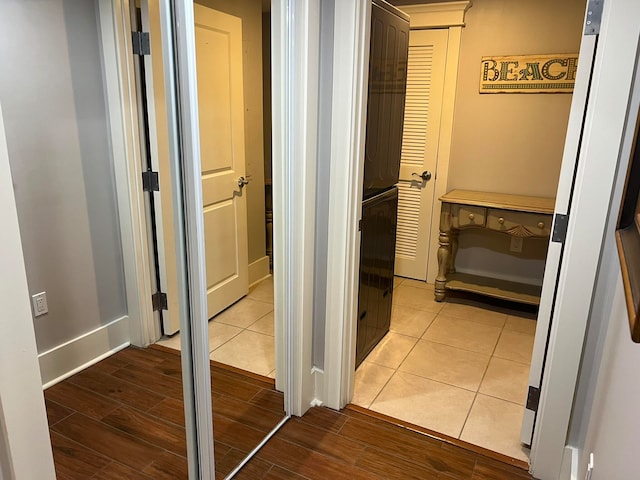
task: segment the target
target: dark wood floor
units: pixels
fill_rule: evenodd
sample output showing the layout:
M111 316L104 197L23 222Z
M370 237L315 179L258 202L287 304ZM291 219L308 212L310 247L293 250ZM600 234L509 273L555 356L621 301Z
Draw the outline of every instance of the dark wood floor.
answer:
M183 407L179 355L162 350L128 348L47 390L45 394L57 475L59 479L187 479ZM411 479L521 480L532 478L520 468L351 409L338 412L316 406L303 417L291 419L245 467L236 478L243 479ZM223 477L284 417L282 395L274 390L272 381L212 365L212 385L217 479Z

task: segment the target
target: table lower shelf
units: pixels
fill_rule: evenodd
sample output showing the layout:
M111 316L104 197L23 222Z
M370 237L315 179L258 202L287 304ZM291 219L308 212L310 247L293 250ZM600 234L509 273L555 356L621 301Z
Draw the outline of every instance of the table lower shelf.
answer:
M541 286L527 284L463 273L452 273L447 275L448 279L444 289L470 292L510 301L532 305L540 305Z

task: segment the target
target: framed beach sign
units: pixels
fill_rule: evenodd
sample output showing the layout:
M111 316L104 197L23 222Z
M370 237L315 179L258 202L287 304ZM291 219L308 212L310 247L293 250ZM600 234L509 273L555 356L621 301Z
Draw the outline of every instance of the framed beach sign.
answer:
M558 54L552 55L493 56L482 57L481 61L479 93L569 93L573 91L577 69L578 54Z

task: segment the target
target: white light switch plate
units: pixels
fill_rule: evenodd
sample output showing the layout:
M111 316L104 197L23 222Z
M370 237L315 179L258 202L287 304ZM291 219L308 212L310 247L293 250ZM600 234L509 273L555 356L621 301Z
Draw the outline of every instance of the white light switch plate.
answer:
M48 313L48 307L47 303L46 292L42 292L37 294L32 295L32 301L34 313L34 316L37 317Z

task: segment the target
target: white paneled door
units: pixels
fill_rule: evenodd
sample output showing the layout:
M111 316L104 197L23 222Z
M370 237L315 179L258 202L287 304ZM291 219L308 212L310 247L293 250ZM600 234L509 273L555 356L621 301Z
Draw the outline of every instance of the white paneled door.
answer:
M398 190L399 194L395 270L396 275L422 280L426 279L429 254L436 251L428 245L432 228L438 228L438 225L431 225L432 212L434 205L435 180L437 173L437 158L443 95L448 36L448 29L414 30L410 31L407 83L402 150Z
M248 293L248 271L247 226L245 180L244 115L242 56L242 23L240 18L194 4L201 159L202 167L203 209L205 232L208 315L210 318Z

